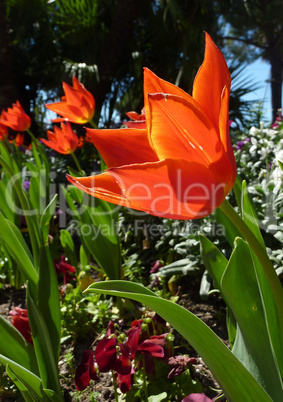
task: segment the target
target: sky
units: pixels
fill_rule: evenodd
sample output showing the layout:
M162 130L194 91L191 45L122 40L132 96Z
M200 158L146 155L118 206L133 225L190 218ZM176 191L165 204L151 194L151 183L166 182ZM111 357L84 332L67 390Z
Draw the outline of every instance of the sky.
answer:
M255 83L255 86L258 86L258 89L243 97L242 99L259 101L263 102L263 113L265 118L270 122L272 117L271 110L271 91L270 84L268 81L270 77L270 64L266 62L261 59L259 59L247 66L245 70L245 76L250 77L251 81Z

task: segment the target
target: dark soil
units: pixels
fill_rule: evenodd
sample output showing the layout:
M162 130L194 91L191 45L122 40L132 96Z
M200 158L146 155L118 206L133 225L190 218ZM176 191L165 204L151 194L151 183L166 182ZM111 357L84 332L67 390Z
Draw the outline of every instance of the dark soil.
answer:
M191 281L182 281L182 287L178 287L179 303L193 313L203 321L228 345L225 314L225 305L222 299L218 294L214 293L205 301L200 298L198 291L198 284ZM73 377L75 369L80 363L82 354L85 349L91 349L97 335L93 332L87 339L81 340L77 340L75 344L70 340L63 344L61 354L59 361L59 369L61 377L61 383L65 401L73 402L77 400L73 394L76 392ZM210 397L213 397L217 394L212 389L219 388L210 371L201 358L183 338L174 330L176 354L188 354L192 357L197 357L196 375L203 385L205 394ZM113 383L110 374L100 374L100 381L96 383L92 381L90 385L87 389L80 397L80 401L89 401L91 393L95 393L98 402L106 402L114 401ZM9 312L12 308L17 307L25 308L25 289L16 290L7 285L0 291L0 315L9 320L10 320ZM67 361L66 356L70 351L74 354L71 364ZM12 400L0 396L0 401L7 402Z

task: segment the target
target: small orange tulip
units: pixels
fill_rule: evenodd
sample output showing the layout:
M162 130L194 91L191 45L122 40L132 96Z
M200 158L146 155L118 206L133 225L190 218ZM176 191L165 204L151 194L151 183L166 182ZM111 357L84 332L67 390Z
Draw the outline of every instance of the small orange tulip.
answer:
M25 137L24 133L17 133L16 137L15 138L12 142L13 143L14 141L17 147L21 147L24 146L24 141Z
M12 105L12 108L8 108L6 112L3 110L1 115L0 118L0 123L8 127L9 127L15 131L21 131L19 132L25 131L29 129L31 124L31 120L29 116L26 114L19 101L15 101L17 103Z
M159 78L148 69L144 69L144 97L146 116L146 129L126 128L128 129L87 130L89 135L109 169L96 176L77 178L68 176L68 180L82 190L100 199L158 216L175 219L196 219L208 215L220 206L234 185L236 174L236 165L229 134L229 113L228 109L231 79L225 59L207 33L204 61L195 79L192 97L174 85Z
M61 123L61 129L54 125L54 133L48 130L47 133L48 140L41 138L40 139L45 145L49 147L62 154L69 154L75 151L79 144L79 140L77 134L73 131L69 122Z
M95 102L94 98L90 92L85 89L84 85L80 83L76 77L73 77L73 87L64 82L63 83L63 87L65 95L61 98L61 102L57 102L45 105L45 107L54 112L64 117L52 120L53 122L57 122L68 121L79 124L84 124L88 122L93 118L95 109Z
M0 140L3 140L8 137L8 130L6 126L2 124L0 124Z

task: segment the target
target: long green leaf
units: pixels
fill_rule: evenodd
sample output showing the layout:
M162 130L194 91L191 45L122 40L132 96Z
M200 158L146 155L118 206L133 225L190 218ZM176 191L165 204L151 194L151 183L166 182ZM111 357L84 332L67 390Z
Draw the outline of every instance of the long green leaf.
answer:
M52 389L59 395L61 394L61 390L58 377L58 369L57 362L54 358L54 353L50 336L49 331L44 318L38 307L37 307L29 293L27 288L27 305L29 320L32 332L33 339L36 356L39 368L40 375L42 382L44 388Z
M205 266L214 282L214 286L220 291L223 298L227 306L226 321L230 345L232 346L234 343L236 335L236 327L235 318L229 306L228 301L223 293L221 284L222 278L227 266L228 262L226 258L214 244L208 239L204 235L199 235L200 242L201 246L201 256Z
M60 345L61 321L60 308L59 293L58 282L54 264L48 246L42 246L40 250L39 278L38 283L38 308L44 320L49 333L49 336L52 346L54 361L57 363L59 355Z
M45 401L44 396L41 379L33 373L21 365L0 354L0 363L8 367L7 374L11 369L13 374L12 376L16 376L25 386L25 388L29 389L30 393L37 396L37 401Z
M34 390L32 386L26 386L22 380L22 379L17 376L11 367L7 363L6 367L6 371L8 375L20 391L23 397L26 402L38 402L38 398L33 394L35 394Z
M32 257L30 252L23 238L22 234L18 228L11 222L4 218L3 214L0 211L0 241L5 243L6 247L9 251L14 259L17 262L22 274L25 281L29 280L33 290L33 294L35 295L35 290L38 279L38 275L33 264Z
M281 377L283 377L283 315L280 313L283 312L283 290L279 280L274 269L270 263L269 279L268 279L264 270L258 259L253 251L251 251L252 257L256 271L257 278L259 285L261 295L264 305L264 309L267 319L269 332L271 337L272 347L280 367ZM258 221L255 210L249 198L245 182L243 182L242 197L242 209L243 219L258 240L264 252L266 253L265 245L258 225ZM274 285L278 285L275 289Z
M145 304L156 312L173 326L195 349L202 357L212 372L230 402L251 402L251 395L254 401L271 402L272 400L249 372L244 367L232 353L214 333L210 328L194 315L180 306L172 302L158 297L152 292L140 285L124 281L106 281L93 284L84 292L87 293L95 292L130 298Z
M222 291L236 319L238 326L233 352L266 390L273 399L275 401L283 400L283 391L280 373L272 348L269 332L266 321L265 308L262 301L254 266L249 247L241 238L238 238L236 247L233 252L223 276L221 285ZM275 330L279 330L278 326Z

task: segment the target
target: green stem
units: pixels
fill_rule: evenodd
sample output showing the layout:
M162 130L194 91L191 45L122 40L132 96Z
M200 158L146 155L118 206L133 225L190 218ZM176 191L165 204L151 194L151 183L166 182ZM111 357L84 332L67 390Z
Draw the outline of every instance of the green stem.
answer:
M115 371L111 370L113 383L114 388L115 402L118 402L118 399L117 386L114 374L114 372Z
M226 199L219 208L230 220L237 228L249 244L259 261L263 269L268 280L276 303L279 317L283 317L283 293L281 284L273 266L267 254L265 247L263 247L249 227Z
M31 138L33 142L38 143L39 141L38 140L34 135L28 128L26 131L29 135Z
M143 355L143 371L142 369L143 375L143 385L145 398L145 402L148 402L148 394L147 390L146 377L145 360L145 358Z
M96 129L98 129L98 127L96 123L92 120L89 121L89 122L92 127Z
M83 176L84 174L77 158L74 152L71 152L71 154L74 160L78 170L80 174L80 176Z

